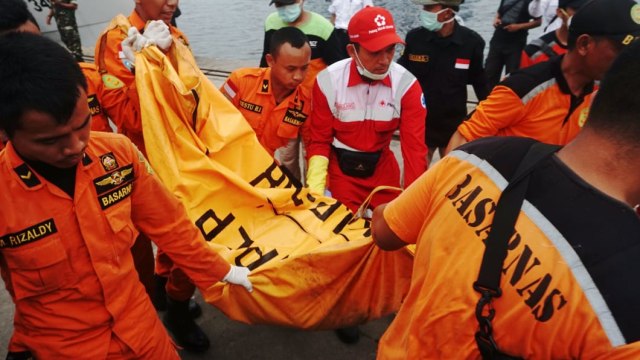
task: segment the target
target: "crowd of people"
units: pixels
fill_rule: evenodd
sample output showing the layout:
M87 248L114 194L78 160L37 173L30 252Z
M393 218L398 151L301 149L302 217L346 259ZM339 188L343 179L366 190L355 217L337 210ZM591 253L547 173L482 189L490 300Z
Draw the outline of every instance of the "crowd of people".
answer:
M464 0L412 0L421 23L401 39L391 13L369 0L333 0L329 6L330 19L304 9L304 0L270 0L276 11L265 19L264 47L259 67L235 69L219 89L242 114L267 152L276 158L286 174L313 195L330 195L355 213L367 199L373 239L380 248L391 251L416 243L412 285L392 324L380 341L377 356L382 359L494 358L636 358L640 356L640 291L632 287L640 244L640 63L640 4L633 0L500 0L487 58L483 59L485 42L475 31L455 20ZM167 53L177 41L189 47L188 37L175 25L179 0L136 0L129 16L117 15L96 42L94 64L85 63L70 19L78 5L75 0L53 0L52 12L69 50L43 37L23 0L1 0L0 5L0 127L4 142L0 157L0 179L5 189L0 195L0 271L17 310L7 359L54 358L179 359L169 333L180 347L193 352L207 351L211 342L194 320L202 311L193 300L194 291L222 281L252 289L248 268L229 264L207 245L180 201L165 188L146 162L139 93L136 87L136 54L151 45ZM335 329L345 344L359 341L358 327ZM543 24L549 32L527 45L528 30ZM399 133L402 168L390 148L395 132ZM468 115L468 85L472 86L480 104ZM436 151L443 158L427 172ZM399 44L403 46L399 60L394 59ZM162 323L154 310L164 311ZM155 256L150 241L159 246Z

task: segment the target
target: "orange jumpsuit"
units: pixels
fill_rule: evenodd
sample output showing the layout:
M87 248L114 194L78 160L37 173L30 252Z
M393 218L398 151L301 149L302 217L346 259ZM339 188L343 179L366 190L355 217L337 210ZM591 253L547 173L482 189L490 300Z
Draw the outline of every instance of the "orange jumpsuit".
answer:
M95 61L105 84L108 88L119 89L119 91L111 93L109 99L104 101L110 103L113 108L109 110L109 114L120 132L128 136L141 151L145 154L144 142L141 125L140 105L135 80L135 75L123 65L119 55L121 48L121 43L127 36L127 30L118 27L114 27L109 29L98 38L95 49ZM131 25L135 27L142 33L146 24L134 10L127 19ZM176 27L170 26L170 30L174 40L178 40L188 45L187 37Z
M586 121L593 96L595 95L598 86L593 83L586 85L581 96L576 96L572 94L562 73L561 66L562 55L542 63L514 72L494 88L486 100L482 101L468 119L458 126L458 132L468 141L490 136L509 136L530 137L545 143L560 145L566 144L576 136Z
M273 156L276 149L286 145L292 139L296 139L300 129L310 115L311 105L311 99L308 90L300 86L285 99L277 104L272 93L270 68L244 68L233 71L220 89L240 111L256 133L258 139L265 149Z
M77 165L74 198L34 172L16 153L10 142L0 156L0 183L4 189L0 194L0 269L7 288L15 304L14 332L9 349L16 352L30 350L37 359L103 359L110 355L120 358L177 359L178 355L137 277L130 249L140 228L180 265L198 287L205 288L220 280L230 270L230 265L207 245L200 232L191 222L182 204L162 185L140 153L126 138L116 134L93 132L83 160Z
M91 113L91 130L95 131L112 132L108 122L108 117L100 101L102 98L103 91L105 90L104 85L96 66L93 64L80 62L79 65L87 81L87 94L88 102Z
M491 302L496 315L492 322L493 336L500 350L509 355L527 359L640 359L639 293L632 285L639 271L637 244L640 222L633 210L588 184L554 156L540 163L532 173L525 201L522 207L504 260L500 283L502 295ZM394 320L380 340L377 355L378 360L409 359L481 359L474 337L479 326L474 311L481 295L473 289L480 267L496 204L504 187L533 141L528 138L486 138L474 143L465 144L440 161L383 210L383 217L390 229L405 243L416 244L411 286Z
M110 88L109 98L104 100L110 104L109 115L117 127L119 132L126 135L146 155L142 130L139 99L135 82L135 75L123 65L119 55L121 48L121 43L127 36L127 29L117 26L108 28L97 40L95 51L95 59L106 88ZM171 260L159 251L156 259L155 272L161 276L171 278L166 287L168 292L174 300L185 300L190 298L196 289L180 269L174 268ZM142 238L136 246L135 255L138 268L142 269L141 273L146 273L150 266L145 259L152 256L149 243ZM142 33L146 24L134 10L127 19L130 25L135 27ZM175 27L170 26L170 30L174 40L178 40L188 45L187 37Z

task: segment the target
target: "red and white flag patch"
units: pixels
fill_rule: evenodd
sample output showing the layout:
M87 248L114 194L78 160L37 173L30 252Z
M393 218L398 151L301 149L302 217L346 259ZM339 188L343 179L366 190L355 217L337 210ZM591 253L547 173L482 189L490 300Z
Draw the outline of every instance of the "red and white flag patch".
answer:
M469 69L470 65L470 61L469 59L465 59L457 58L455 64L455 68L458 69Z

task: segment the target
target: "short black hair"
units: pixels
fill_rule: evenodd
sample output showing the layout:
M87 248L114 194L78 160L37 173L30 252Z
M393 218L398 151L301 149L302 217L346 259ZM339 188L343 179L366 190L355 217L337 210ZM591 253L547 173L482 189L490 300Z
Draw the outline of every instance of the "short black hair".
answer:
M270 40L270 53L273 58L276 58L282 45L286 43L290 44L294 48L299 49L303 47L308 41L307 36L299 29L295 27L283 27L274 32Z
M640 148L640 60L640 41L636 41L625 48L616 59L602 81L599 89L591 106L589 116L584 128L590 128L599 133L607 136L611 139Z
M30 13L24 0L0 0L0 34L13 31L24 24L29 21L33 22L38 27L39 27L33 15Z
M0 129L4 130L10 139L21 124L18 122L27 111L37 111L51 115L60 124L66 124L69 120L75 109L80 93L80 87L86 91L87 85L86 80L79 66L71 54L62 46L42 36L29 33L14 32L0 36Z

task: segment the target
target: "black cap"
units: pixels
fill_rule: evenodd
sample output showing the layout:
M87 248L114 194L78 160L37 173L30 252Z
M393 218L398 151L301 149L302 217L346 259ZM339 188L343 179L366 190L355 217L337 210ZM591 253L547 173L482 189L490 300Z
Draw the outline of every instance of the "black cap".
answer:
M587 34L593 36L603 36L619 42L624 45L628 45L640 35L640 4L633 0L591 0L575 13L571 20L569 27L570 34L576 37L583 34Z
M558 3L558 8L560 8L565 9L569 7L577 11L578 10L585 4L590 0L559 0Z
M297 1L295 0L271 0L271 1L269 5L271 5L275 3L278 5L290 5L295 3Z

